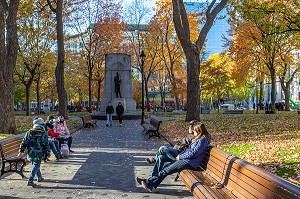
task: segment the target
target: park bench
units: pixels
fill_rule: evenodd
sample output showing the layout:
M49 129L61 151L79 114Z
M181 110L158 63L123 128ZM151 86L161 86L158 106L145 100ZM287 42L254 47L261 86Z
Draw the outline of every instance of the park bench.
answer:
M9 172L15 172L19 174L24 178L23 169L26 164L27 160L27 155L25 152L21 157L17 157L17 156L19 152L20 145L23 139L24 133L20 135L14 136L6 139L0 140L0 149L2 165L1 172L1 176Z
M223 114L243 114L244 110L225 110Z
M91 115L86 115L81 117L83 122L83 127L85 127L89 128L91 126L95 127L93 126L97 125L96 120L92 120L92 119Z
M201 109L201 114L210 114L211 110L212 109Z
M160 137L160 133L159 130L160 124L163 122L159 120L155 117L153 116L150 116L150 120L148 121L144 121L144 123L142 125L144 129L144 133L145 131L147 136L148 135L150 139L153 135L154 136Z
M253 165L237 157L231 155L215 147L211 147L200 165L199 170L184 170L179 173L179 176L188 188L193 194L195 198L214 198L218 199L223 198L257 198L261 199L266 198L280 198L293 199L300 198L300 187L293 184L264 170Z

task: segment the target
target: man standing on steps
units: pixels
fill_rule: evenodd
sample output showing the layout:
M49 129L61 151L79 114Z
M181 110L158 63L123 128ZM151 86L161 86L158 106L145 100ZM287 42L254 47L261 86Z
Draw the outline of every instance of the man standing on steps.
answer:
M122 82L121 79L121 78L118 73L117 71L115 78L114 76L115 89L116 97L117 98L122 98L120 90L120 86Z

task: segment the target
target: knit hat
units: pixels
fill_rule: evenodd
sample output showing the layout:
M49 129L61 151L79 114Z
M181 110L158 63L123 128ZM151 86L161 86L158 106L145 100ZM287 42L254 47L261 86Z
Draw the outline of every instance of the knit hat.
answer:
M41 118L37 118L33 120L33 126L35 127L39 127L40 125L44 125L45 124L43 119Z

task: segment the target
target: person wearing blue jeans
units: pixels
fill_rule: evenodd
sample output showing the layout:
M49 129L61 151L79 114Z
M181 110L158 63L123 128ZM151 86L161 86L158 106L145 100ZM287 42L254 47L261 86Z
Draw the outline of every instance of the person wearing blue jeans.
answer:
M185 169L197 169L204 157L209 147L210 143L210 135L207 130L204 124L196 124L193 130L195 137L192 141L192 144L184 151L177 155L176 159L171 162L163 167L156 175L152 175L150 178L146 179L137 177L136 180L143 188L149 192L152 192L153 188L157 188L164 179L165 177L174 173L179 172Z
M161 146L156 154L155 158L149 159L151 158L146 158L146 160L149 164L154 163L156 163L155 164L152 171L152 176L156 176L162 169L165 163L168 162L174 161L178 155L180 153L187 149L192 142L192 140L195 136L194 137L193 131L194 125L195 125L199 122L195 120L194 120L190 122L190 123L188 135L184 137L181 141L176 143L172 148L167 146Z
M177 150L166 146L161 146L158 151L155 157L155 164L152 171L152 176L157 176L159 172L160 171L161 171L163 167L166 162L170 162L176 160L176 158L179 153Z
M112 116L114 112L114 109L110 102L109 101L107 108L106 106L106 110L107 120L106 125L108 128L108 125L112 126Z
M52 151L56 158L56 160L59 160L60 158L60 154L59 150L60 152L59 144L58 140L52 140L52 138L48 138L49 145Z
M19 153L18 156L25 152L25 148L26 149L30 160L32 164L32 169L27 184L29 186L35 187L35 185L33 181L35 176L37 176L37 178L38 182L39 182L43 181L44 177L43 179L40 169L41 161L42 159L50 157L50 152L49 143L47 138L47 134L45 132L44 126L45 124L43 119L41 118L36 118L38 119L33 120L33 128L28 131L25 135L20 145Z

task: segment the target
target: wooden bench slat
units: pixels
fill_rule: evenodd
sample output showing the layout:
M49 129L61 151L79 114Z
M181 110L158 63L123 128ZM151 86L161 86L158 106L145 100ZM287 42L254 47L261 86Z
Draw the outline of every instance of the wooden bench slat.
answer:
M249 163L237 157L235 157L215 147L212 147L205 156L203 161L201 162L199 171L184 170L180 172L180 177L186 185L193 193L196 198L248 198L259 198L257 199L265 198L267 199L272 198L276 198L300 199L300 187L289 182ZM220 183L225 187L218 189L216 189L210 185Z
M149 138L153 136L161 137L160 136L160 131L159 133L160 124L163 122L159 120L155 117L151 115L150 120L148 121L144 121L144 123L142 125L143 129L144 127L144 132L146 132L146 136L148 133Z
M92 119L91 115L87 115L80 117L82 118L83 126L84 127L90 128L88 127L92 126L95 127L93 126L97 125L96 121Z
M24 134L22 135L23 134L15 136L0 141L0 149L2 166L1 171L1 176L6 173L9 172L15 172L19 174L23 177L25 177L23 173L23 169L26 164L27 160L27 156L25 152L21 157L17 157L19 150L20 145L23 139Z

